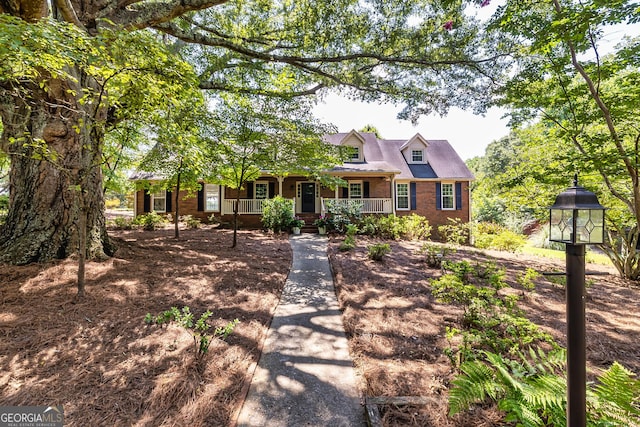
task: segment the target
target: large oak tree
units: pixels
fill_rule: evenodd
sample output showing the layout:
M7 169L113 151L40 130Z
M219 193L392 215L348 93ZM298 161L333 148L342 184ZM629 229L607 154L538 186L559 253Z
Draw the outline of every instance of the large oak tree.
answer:
M404 103L403 116L410 119L429 112L444 113L453 105L482 110L496 73L500 71L488 40L481 40L475 23L465 12L465 6L487 2L475 1L402 0L252 1L197 0L123 1L66 0L0 0L0 38L0 115L3 126L0 147L11 160L10 190L11 196L7 221L0 233L0 259L18 264L64 257L81 247L90 256L108 255L113 251L104 228L101 163L105 134L113 124L162 105L162 98L153 98L160 90L168 99L180 90L169 83L189 84L188 70L180 69L179 60L161 52L144 33L166 34L164 41L176 44L198 73L198 85L205 90L244 92L285 97L318 93L333 87L360 99ZM79 243L79 229L87 229L87 243Z

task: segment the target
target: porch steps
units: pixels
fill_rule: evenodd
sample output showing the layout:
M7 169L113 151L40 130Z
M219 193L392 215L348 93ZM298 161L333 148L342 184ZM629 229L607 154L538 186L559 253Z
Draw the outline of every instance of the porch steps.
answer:
M318 227L312 224L314 221L319 218L319 215L314 213L300 213L296 215L296 216L305 221L305 225L301 229L301 233L318 233Z

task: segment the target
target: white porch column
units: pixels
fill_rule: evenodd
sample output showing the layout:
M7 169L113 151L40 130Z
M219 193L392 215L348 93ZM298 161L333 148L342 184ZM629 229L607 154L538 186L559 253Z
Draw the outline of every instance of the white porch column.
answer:
M278 185L278 193L281 197L283 194L283 184L284 178L283 176L279 176L277 177Z

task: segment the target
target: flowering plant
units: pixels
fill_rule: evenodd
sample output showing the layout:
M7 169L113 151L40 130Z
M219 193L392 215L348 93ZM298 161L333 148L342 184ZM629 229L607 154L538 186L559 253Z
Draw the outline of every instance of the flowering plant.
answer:
M305 224L304 220L298 217L294 217L291 223L291 227L296 228L300 228L304 226Z
M314 221L313 225L319 227L327 227L329 223L329 219L325 216L320 216L319 218Z

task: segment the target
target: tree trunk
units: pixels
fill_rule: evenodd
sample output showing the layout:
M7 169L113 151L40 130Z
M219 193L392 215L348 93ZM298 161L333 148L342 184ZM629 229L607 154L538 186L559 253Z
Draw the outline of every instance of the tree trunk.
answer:
M181 173L178 173L177 177L177 181L175 193L175 206L174 229L174 236L177 240L179 237L179 196L181 180ZM182 166L182 159L180 162L180 169Z
M239 191L238 189L238 194L236 198L236 203L234 208L233 225L233 239L231 248L235 248L237 245L237 237L239 209L240 199Z
M10 193L9 208L5 224L0 230L0 261L16 264L24 264L65 258L78 251L81 208L87 207L86 224L87 235L85 253L88 258L102 258L115 252L106 232L100 163L104 131L95 124L107 113L95 107L92 102L82 103L72 93L83 94L83 89L93 84L77 72L77 83L52 79L43 80L45 90L34 84L27 87L0 88L0 113L4 127L0 146L9 156L11 164L9 189ZM78 191L84 191L84 202L79 204ZM27 92L30 98L20 99Z

